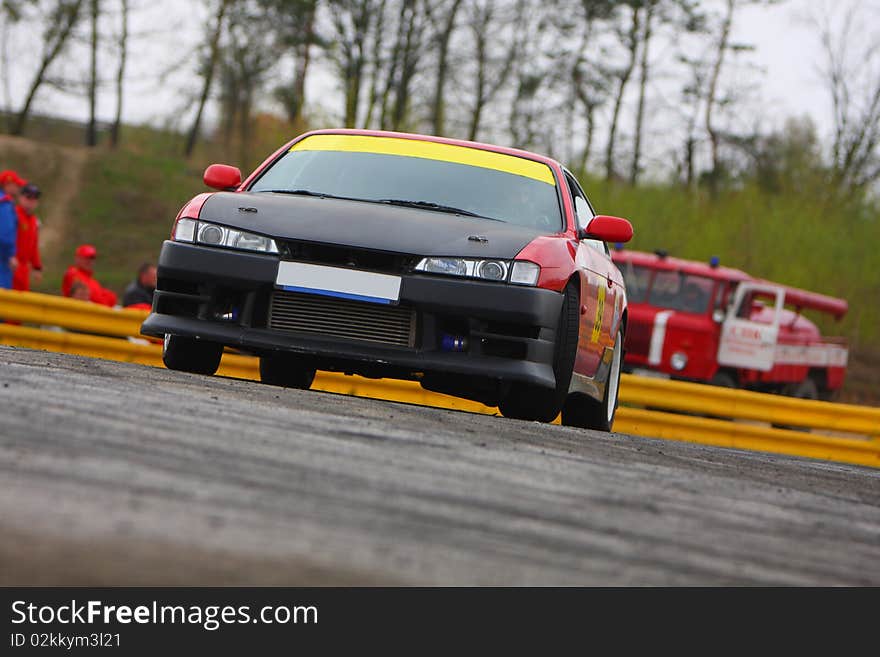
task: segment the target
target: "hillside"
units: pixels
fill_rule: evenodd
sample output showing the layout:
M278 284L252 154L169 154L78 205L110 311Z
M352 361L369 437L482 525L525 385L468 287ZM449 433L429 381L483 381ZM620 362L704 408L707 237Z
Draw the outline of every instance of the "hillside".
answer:
M840 324L819 320L824 332L849 338L853 351L845 398L851 401L879 401L880 397L880 270L876 265L880 236L878 215L862 204L846 206L832 200L825 189L807 189L798 194L769 194L748 186L713 197L703 192L687 193L675 186L628 186L585 178L585 187L599 211L631 218L637 232L631 247L648 251L659 247L682 257L706 260L716 254L724 264L741 268L754 275L849 299L851 312ZM116 152L102 147L91 151L79 146L61 145L69 139L49 134L52 142L0 136L0 168L15 168L41 186L44 192L41 210L46 277L36 290L55 294L77 243L93 242L101 253L97 265L98 279L119 293L130 280L141 261L154 261L180 206L191 196L204 190L200 175L210 160L248 161L251 166L285 137L274 125L270 139L261 134L261 151L238 157L224 155L220 146L207 144L190 163L180 158L178 136L136 128L127 129L125 147Z

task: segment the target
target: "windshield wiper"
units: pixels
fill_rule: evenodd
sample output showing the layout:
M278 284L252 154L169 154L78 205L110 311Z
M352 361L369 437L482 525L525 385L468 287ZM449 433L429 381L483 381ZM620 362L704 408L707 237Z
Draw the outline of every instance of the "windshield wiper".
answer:
M438 211L491 220L496 221L500 220L480 215L471 211L455 207L422 200L392 199L381 199L375 202L399 206L421 208Z
M322 198L347 199L345 197L335 196L335 195L303 189L295 189L291 190L285 189L271 189L269 190L256 190L260 193L264 192L280 194L298 195ZM346 200L352 200L351 198Z

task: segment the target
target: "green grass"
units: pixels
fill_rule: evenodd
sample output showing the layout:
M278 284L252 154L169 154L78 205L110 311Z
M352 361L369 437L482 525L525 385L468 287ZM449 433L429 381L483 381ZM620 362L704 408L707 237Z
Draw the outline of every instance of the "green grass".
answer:
M156 262L163 240L168 238L174 218L182 205L192 196L204 189L201 179L202 168L189 165L179 158L121 150L123 151L98 153L88 164L83 187L71 210L71 222L67 237L68 254L78 243L91 242L100 250L96 269L104 285L119 291L133 278L136 268L144 261Z

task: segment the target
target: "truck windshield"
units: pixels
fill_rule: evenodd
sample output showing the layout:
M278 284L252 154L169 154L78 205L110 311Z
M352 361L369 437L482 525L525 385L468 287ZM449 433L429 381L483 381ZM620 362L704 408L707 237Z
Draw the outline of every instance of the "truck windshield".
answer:
M630 302L643 303L646 301L650 283L651 275L653 270L640 266L636 266L629 262L622 268L622 273L625 281L627 298Z
M648 303L652 305L679 311L695 313L703 313L707 312L712 296L714 282L711 278L674 271L657 271L652 280L648 297Z
M715 281L711 278L674 271L653 269L626 263L621 269L625 280L628 301L635 303L644 303L663 308L692 313L706 313L713 296Z

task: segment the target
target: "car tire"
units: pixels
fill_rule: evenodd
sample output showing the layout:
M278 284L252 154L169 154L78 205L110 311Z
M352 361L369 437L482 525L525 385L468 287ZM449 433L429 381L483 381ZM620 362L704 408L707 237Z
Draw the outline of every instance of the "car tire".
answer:
M285 353L281 352L260 356L260 377L262 383L281 387L301 389L309 389L313 382L316 374L316 368L310 366L300 357L294 354Z
M559 415L567 395L571 380L577 350L579 331L579 294L576 281L570 281L566 287L557 332L557 338L554 353L554 372L556 379L556 387L549 388L513 382L509 391L499 403L499 409L504 417L530 421L551 422Z
M221 344L203 341L181 336L165 334L163 345L163 362L167 369L205 375L213 375L218 369L222 356L223 348Z
M606 432L611 432L619 401L619 389L624 340L622 332L618 331L615 341L611 366L602 401L598 401L581 393L576 393L569 396L562 410L562 425L570 426Z

